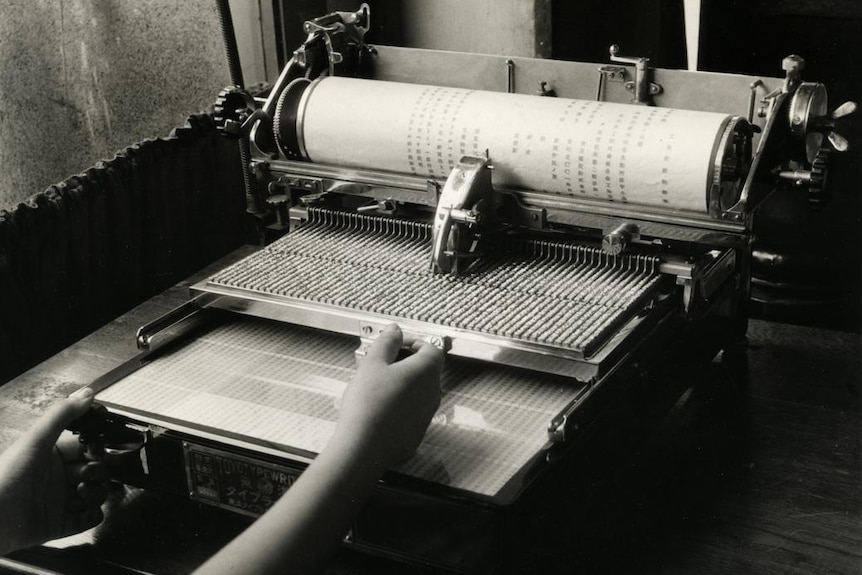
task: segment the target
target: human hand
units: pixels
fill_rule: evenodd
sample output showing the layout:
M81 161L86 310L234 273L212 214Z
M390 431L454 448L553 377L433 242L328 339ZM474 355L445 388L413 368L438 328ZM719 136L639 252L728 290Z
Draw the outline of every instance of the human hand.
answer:
M69 423L89 410L93 401L92 389L86 388L81 392L54 404L36 424L0 455L0 515L4 516L0 524L0 556L15 550L86 530L100 523L102 519L101 505L106 499L107 468L101 463L85 461L83 446L76 437L62 431Z
M415 354L396 362L397 356L403 344L403 334L397 325L391 324L380 333L361 362L355 376L342 397L340 414L331 444L346 444L364 450L370 460L385 469L410 457L419 445L431 420L440 403L440 380L444 354L430 343L418 341L412 345Z

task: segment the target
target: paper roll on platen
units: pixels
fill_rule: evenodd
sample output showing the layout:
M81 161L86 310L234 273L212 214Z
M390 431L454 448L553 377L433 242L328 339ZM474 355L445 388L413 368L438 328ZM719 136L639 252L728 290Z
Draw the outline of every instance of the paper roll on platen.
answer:
M327 77L311 83L303 97L297 116L297 136L307 158L314 162L444 179L463 155L484 156L487 151L494 166L493 183L497 187L538 191L562 195L652 206L705 213L716 151L732 115L684 110L337 77Z

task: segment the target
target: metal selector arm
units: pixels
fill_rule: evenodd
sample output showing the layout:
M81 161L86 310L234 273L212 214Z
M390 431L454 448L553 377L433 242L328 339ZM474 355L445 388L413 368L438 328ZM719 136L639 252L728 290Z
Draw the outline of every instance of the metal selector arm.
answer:
M488 158L464 156L452 170L442 190L438 203L433 225L432 248L432 270L436 273L446 273L457 275L480 256L478 249L480 236L479 228L489 220L493 213L494 193L491 182L491 167Z
M648 105L652 105L652 97L662 92L661 86L655 83L651 82L650 76L649 59L644 57L624 57L618 55L620 49L618 45L614 44L609 47L610 60L614 62L632 64L635 66L635 82L626 82L626 89L634 93L633 103Z

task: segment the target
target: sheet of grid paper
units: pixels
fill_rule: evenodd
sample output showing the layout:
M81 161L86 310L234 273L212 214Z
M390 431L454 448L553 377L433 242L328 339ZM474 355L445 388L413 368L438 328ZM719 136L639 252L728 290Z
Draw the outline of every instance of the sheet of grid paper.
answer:
M334 429L342 394L354 371L354 353L358 339L254 318L238 318L227 324L212 327L195 339L148 364L97 395L98 401L110 407L178 422L185 427L205 431L219 430L232 437L269 447L293 448L315 453L322 451ZM547 423L582 392L584 388L571 380L449 357L444 375L442 403L416 455L396 469L405 474L493 498L547 443Z

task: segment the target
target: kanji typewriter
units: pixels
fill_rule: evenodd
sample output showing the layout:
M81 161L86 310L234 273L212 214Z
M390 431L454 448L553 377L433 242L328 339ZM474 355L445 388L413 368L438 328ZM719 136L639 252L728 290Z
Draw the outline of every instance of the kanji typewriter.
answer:
M325 446L339 413L342 392L378 331L397 322L408 339L424 339L447 353L441 404L415 456L387 473L345 540L357 549L465 572L501 570L513 539L536 523L523 520L539 494L554 499L554 473L578 468L576 448L608 408L651 373L697 355L708 360L745 338L752 246L759 206L772 194L803 192L814 205L825 200L829 154L847 147L834 124L853 104L829 112L825 86L802 80L802 58L788 55L779 78L654 69L647 59L623 57L614 45L606 63L594 64L368 45L364 38L372 15L365 5L356 12L338 12L305 23L306 39L262 97L233 86L220 93L215 112L224 133L245 143L248 211L260 224L267 245L191 287L188 303L138 331L139 357L91 384L121 441L105 433L100 446L108 456L126 458L125 481L253 517L265 512ZM650 383L657 395L664 384L659 376Z

